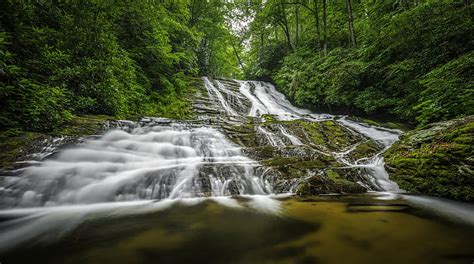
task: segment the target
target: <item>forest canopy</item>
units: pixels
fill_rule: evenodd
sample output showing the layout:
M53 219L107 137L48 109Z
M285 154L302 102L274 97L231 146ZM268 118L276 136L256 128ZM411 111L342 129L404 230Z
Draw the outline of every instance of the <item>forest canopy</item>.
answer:
M437 0L314 0L220 1L216 0L160 1L91 1L32 1L6 0L0 2L0 122L2 130L16 128L35 131L47 131L68 121L76 114L102 114L123 118L143 115L182 118L189 114L185 94L193 88L193 78L207 75L220 77L270 80L296 104L320 112L361 115L402 120L417 125L474 114L474 29L472 5L471 1Z
M367 115L384 118L398 119L415 124L422 124L467 115L474 114L474 27L471 1L405 0L379 1L373 0L269 0L251 5L243 4L255 15L245 35L250 41L246 71L247 78L260 78L274 81L279 89L287 95L294 103L317 111L346 114Z
M2 129L18 127L35 131L49 130L69 120L73 114L104 114L122 118L144 115L178 118L187 115L183 93L191 86L189 77L207 75L232 77L238 70L236 61L229 44L230 34L225 20L223 4L219 1L59 1L28 1L6 0L0 2L0 102L0 123Z

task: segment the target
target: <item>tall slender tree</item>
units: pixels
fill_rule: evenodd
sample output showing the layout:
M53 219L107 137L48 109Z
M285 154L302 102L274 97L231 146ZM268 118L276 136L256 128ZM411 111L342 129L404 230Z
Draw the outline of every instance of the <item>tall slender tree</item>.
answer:
M327 0L322 0L322 5L323 27L323 50L324 54L327 54L327 17Z
M356 47L357 45L356 36L354 26L354 21L352 9L352 5L351 0L345 0L346 9L348 18L348 23L350 39L350 46L352 47Z

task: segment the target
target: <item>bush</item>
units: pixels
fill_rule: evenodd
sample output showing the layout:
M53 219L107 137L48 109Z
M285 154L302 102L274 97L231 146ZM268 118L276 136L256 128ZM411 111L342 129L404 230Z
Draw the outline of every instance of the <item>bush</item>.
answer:
M474 114L474 51L471 52L434 69L424 76L420 82L425 88L421 94L418 105L414 108L417 110L417 121L423 125L434 121L445 120L466 115L470 115Z
M384 26L365 25L365 30L360 38L364 41L359 47L350 49L340 47L332 49L325 55L320 51L307 47L302 47L283 57L283 63L272 72L273 79L280 89L297 104L319 111L329 111L335 113L364 114L380 117L396 117L407 122L421 125L431 122L472 114L474 110L473 81L473 70L474 24L462 5L455 3L428 2L411 6L401 7L394 11L382 12L374 21Z

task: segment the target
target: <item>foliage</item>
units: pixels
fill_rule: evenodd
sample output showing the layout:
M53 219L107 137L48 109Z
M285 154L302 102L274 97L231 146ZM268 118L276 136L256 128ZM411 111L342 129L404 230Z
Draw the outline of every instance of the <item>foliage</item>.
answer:
M36 131L49 131L71 119L72 114L105 114L121 118L145 115L158 115L175 118L184 117L188 104L183 95L192 86L189 77L199 74L231 74L235 69L235 61L228 59L229 47L227 39L231 36L224 22L224 12L219 1L34 1L5 0L0 3L0 71L1 129L18 128ZM213 54L206 65L199 62L202 53ZM215 43L209 47L202 43Z
M250 50L248 54L251 66L246 69L247 76L262 78L271 77L281 90L295 103L315 110L336 113L347 113L396 118L415 124L422 124L472 114L474 98L472 92L473 72L474 22L469 2L449 1L384 1L364 0L328 1L322 0L285 2L273 0L254 7L255 18L250 26ZM352 34L348 27L350 14L354 17L353 22L355 43L351 40ZM277 50L273 47L284 47Z
M447 119L451 117L458 117L466 114L470 115L474 114L474 81L472 77L474 74L474 51L471 52L432 70L420 81L426 88L422 91L419 103L415 108L418 112L417 120L422 124L426 124L433 121L438 120Z

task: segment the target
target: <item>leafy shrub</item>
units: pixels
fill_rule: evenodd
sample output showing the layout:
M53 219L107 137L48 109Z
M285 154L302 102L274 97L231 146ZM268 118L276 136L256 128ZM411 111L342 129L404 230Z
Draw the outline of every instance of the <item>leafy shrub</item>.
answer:
M474 114L474 51L460 57L430 71L420 82L425 87L419 99L419 103L415 108L418 114L416 118L420 124L426 124L430 122L458 117L465 115L470 115Z

